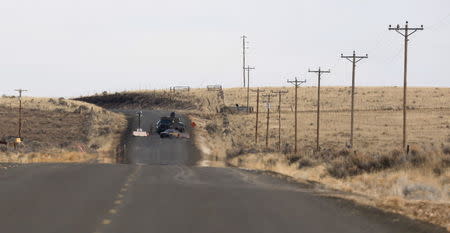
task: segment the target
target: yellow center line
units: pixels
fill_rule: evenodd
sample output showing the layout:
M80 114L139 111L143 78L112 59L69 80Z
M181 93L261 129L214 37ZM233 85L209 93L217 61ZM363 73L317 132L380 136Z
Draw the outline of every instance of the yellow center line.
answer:
M103 225L107 225L111 223L111 220L107 219L104 219L102 222Z
M110 225L112 222L111 217L112 219L112 215L116 215L117 214L119 210L117 209L120 208L124 203L123 198L124 198L129 186L136 181L136 179L141 168L141 166L138 166L127 178L126 182L123 185L119 191L118 195L117 193L117 198L114 200L113 205L116 206L109 210L106 215L108 216L109 214L110 218L106 218L101 221L101 225L99 225L98 228L102 229L102 225ZM101 233L102 231L97 229L94 233Z
M116 209L113 209L109 210L109 213L112 214L116 214L117 212L117 210Z

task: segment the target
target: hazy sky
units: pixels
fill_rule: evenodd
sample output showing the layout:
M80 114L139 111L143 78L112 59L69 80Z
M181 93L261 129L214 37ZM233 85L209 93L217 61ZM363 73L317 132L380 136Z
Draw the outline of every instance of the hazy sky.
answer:
M296 76L308 79L308 85L316 85L316 76L307 73L308 68L331 68L332 73L323 78L322 85L349 85L351 81L351 63L338 57L341 53L349 54L354 50L361 54L368 53L370 58L358 63L357 71L357 85L383 86L388 85L402 85L403 38L393 31L388 31L388 25L404 24L407 19L412 27L424 24L425 30L411 36L409 51L409 85L414 86L450 86L450 0L307 0L248 1L244 0L181 0L175 1L127 0L0 0L0 94L12 95L15 88L24 88L32 90L26 95L43 96L76 96L104 90L115 91L143 88L167 88L174 85L189 85L193 87L203 87L209 84L221 84L228 88L242 85L241 36L247 34L249 42L248 63L257 68L251 74L251 85L270 86L286 85L286 79Z

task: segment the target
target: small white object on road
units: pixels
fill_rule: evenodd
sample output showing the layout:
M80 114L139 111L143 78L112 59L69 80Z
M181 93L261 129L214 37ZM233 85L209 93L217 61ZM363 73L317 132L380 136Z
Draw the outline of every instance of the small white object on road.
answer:
M147 137L149 135L148 132L144 131L140 128L139 128L135 131L133 131L133 136L143 137Z

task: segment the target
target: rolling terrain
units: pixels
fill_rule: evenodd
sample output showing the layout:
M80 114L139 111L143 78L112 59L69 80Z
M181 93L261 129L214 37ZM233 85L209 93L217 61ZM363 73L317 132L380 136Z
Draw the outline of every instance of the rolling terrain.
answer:
M394 214L389 214L373 208L356 205L351 202L340 199L326 197L326 191L315 189L310 185L303 185L265 174L233 168L221 168L192 166L191 161L199 159L187 151L195 151L193 144L182 140L151 138L128 138L127 143L128 147L161 144L161 149L149 150L129 150L127 155L130 159L128 164L2 164L0 171L0 221L2 231L11 233L20 232L46 233L51 232L95 232L99 233L116 232L227 232L318 232L322 233L377 232L424 232L447 232L442 228ZM152 120L164 113L154 111L144 112L145 126L152 125Z
M197 123L194 140L202 155L201 165L217 166L221 167L230 165L243 168L277 172L288 176L300 182L316 182L329 188L356 194L346 197L361 203L440 225L446 227L450 227L450 197L448 191L450 187L450 120L449 116L450 88L408 88L408 143L410 147L410 154L404 154L401 149L402 99L402 89L397 87L356 87L355 138L353 151L347 147L350 133L350 89L346 87L322 87L320 145L320 153L315 151L316 137L316 101L317 89L313 87L299 87L299 153L293 153L293 121L294 87L264 87L266 92L282 90L289 92L281 97L281 151L278 147L278 98L273 98L268 133L269 144L266 148L266 109L261 96L259 122L258 143L254 143L255 121L255 114L237 113L222 110L246 105L246 90L240 88L224 89L220 91L208 91L204 89L193 89L189 92L147 91L117 93L101 96L84 97L79 100L107 107L122 107L139 105L145 108L177 109L177 112L183 112L193 121ZM250 106L255 109L256 93L250 91Z

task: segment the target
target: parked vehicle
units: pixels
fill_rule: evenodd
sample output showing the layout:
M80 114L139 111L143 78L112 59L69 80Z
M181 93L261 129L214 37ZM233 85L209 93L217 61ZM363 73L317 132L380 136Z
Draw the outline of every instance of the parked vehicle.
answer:
M173 122L173 120L171 118L167 117L161 117L160 120L157 121L156 126L156 130L158 134L159 134L164 131L169 129L172 128Z
M177 130L173 129L168 129L160 133L160 137L163 138L169 138L174 137L178 138L181 137L181 133Z
M180 132L184 132L185 130L185 125L178 117L176 121L175 119L172 126L173 128L174 129Z
M157 121L156 126L156 130L158 134L160 134L165 131L169 129L173 129L178 131L182 134L185 130L185 125L182 120L178 117L176 117L175 112L172 112L169 117L161 117L160 120Z

